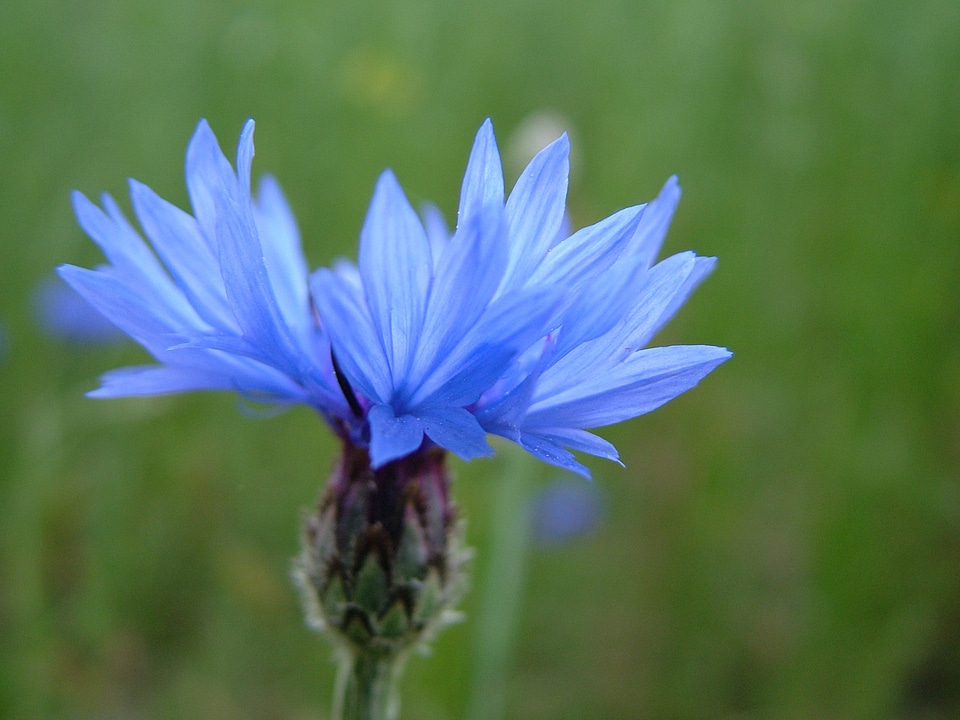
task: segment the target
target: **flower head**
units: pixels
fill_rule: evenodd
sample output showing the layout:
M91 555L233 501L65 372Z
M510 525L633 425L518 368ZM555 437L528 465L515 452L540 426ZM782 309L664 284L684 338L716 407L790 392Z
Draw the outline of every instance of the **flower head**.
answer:
M485 436L492 433L513 440L540 459L588 475L571 450L617 460L616 448L588 430L644 414L692 387L731 353L713 346L644 347L713 267L715 260L684 252L654 264L681 191L673 178L650 204L628 208L570 235L564 222L569 148L565 135L538 153L506 197L499 153L489 120L477 135L463 182L456 228L450 233L435 210L417 215L390 170L380 176L361 234L358 264L343 261L308 275L295 222L276 182L267 177L254 197L250 189L253 122L241 133L235 173L206 123L201 121L187 151L186 175L193 216L174 207L141 184L131 181L132 204L153 252L107 195L102 210L77 193L74 199L79 223L103 250L111 264L96 270L62 266L62 276L105 316L143 345L161 364L110 372L92 395L103 397L226 388L266 401L311 404L350 445L367 448L373 469L436 445L467 459L492 453Z

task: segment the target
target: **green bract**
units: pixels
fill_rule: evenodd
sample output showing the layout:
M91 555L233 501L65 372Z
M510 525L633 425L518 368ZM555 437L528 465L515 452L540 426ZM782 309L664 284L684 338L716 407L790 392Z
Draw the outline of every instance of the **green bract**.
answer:
M449 498L449 480L442 451L437 449L372 469L366 450L347 446L314 513L307 518L304 528L302 552L294 568L307 608L309 622L349 651L396 658L430 638L442 627L458 619L453 609L465 586L464 565L470 554L462 547L462 525Z

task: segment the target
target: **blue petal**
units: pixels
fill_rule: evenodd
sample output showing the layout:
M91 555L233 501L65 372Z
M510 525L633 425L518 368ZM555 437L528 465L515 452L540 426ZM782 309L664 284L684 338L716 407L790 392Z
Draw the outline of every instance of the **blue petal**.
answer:
M107 213L103 212L78 191L72 194L75 213L82 228L101 248L114 269L112 271L125 280L126 284L139 289L146 301L168 317L170 322L193 323L202 323L195 311L172 281L142 238L128 223L112 198L105 194L103 200Z
M362 292L345 274L323 268L310 275L310 286L323 328L329 336L339 364L352 386L369 399L385 403L391 401L392 387L389 367L379 338L373 326Z
M532 432L520 432L516 440L525 450L535 457L548 463L578 474L588 479L592 477L588 468L577 461L573 454L549 437Z
M319 366L311 365L295 380L281 369L274 367L275 359L261 347L241 337L225 335L201 335L190 341L173 345L164 352L159 354L158 358L177 365L205 365L195 359L188 359L183 356L191 351L201 353L200 358L210 358L215 366L219 365L221 373L232 374L242 379L234 382L234 389L250 394L254 392L297 396L300 401L308 402L322 412L332 412L343 418L352 418L352 413L334 375L331 364L323 363ZM316 345L322 359L330 356L329 346L319 341ZM268 387L262 387L265 380Z
M621 336L621 343L627 343L634 349L642 348L648 338L661 327L667 309L676 305L677 297L681 296L680 302L686 299L689 278L697 267L696 256L690 251L676 254L662 261L649 270L642 276L643 280L630 303L625 303L625 309L623 323L609 334Z
M707 374L731 356L730 352L724 348L709 346L672 346L661 348L652 348L635 353L616 367L574 385L565 391L537 400L532 406L524 422L524 427L535 428L558 427L591 428L604 426L647 413L696 385Z
M51 337L77 344L108 344L117 342L126 338L125 334L77 292L58 277L46 277L35 289L33 296L33 309L40 328Z
M432 375L484 313L500 282L507 258L506 245L506 228L502 216L502 209L491 207L485 212L477 214L460 228L444 249L431 290L414 363L409 374L409 386L402 389L409 395L413 395L428 375Z
M261 347L242 337L229 335L209 335L203 334L188 341L169 345L166 350L173 352L191 349L200 350L213 350L222 352L232 356L237 356L250 359L270 366L273 360L272 356Z
M204 241L194 218L190 216L158 196L148 187L131 179L130 184L131 199L138 218L146 234L183 293L200 316L213 327L236 329L236 321L228 304L220 274L218 259Z
M634 333L633 342L639 346L646 345L659 329L667 323L704 279L712 272L716 264L716 258L710 257L695 257L694 265L681 287L677 289L668 305L657 319L649 324L645 329Z
M695 267L695 259L692 253L680 253L660 263L650 270L639 275L637 287L630 292L630 303L620 303L611 308L611 313L618 317L616 324L603 335L572 348L543 373L537 392L538 398L561 392L572 385L580 383L582 379L615 366L644 346L646 338L659 327L658 322L677 294L682 291L689 276Z
M171 366L220 375L230 380L230 388L242 394L260 396L267 395L290 399L299 402L314 402L319 398L312 394L308 399L304 385L296 381L286 373L267 363L258 361L255 357L229 353L181 344L167 349L157 354L157 358Z
M251 342L259 345L272 359L272 364L295 378L302 370L298 350L290 332L283 323L267 274L263 253L255 226L249 196L249 164L253 157L252 123L248 122L243 129L238 147L238 171L243 178L239 183L207 123L201 121L187 150L187 184L198 222L208 242L212 240L217 252L226 295L240 329Z
M263 251L270 284L285 323L303 332L309 328L310 320L307 279L309 274L308 267L302 252L300 234L295 218L276 180L271 176L265 176L259 182L257 200L254 206L254 216Z
M452 376L442 375L444 382L435 389L428 385L431 391L428 395L424 390L423 405L437 405L464 406L476 403L487 389L497 381L517 354L514 349L494 342L472 347L472 351Z
M288 327L283 322L267 273L264 257L249 204L242 208L235 202L229 188L223 188L213 194L217 219L215 228L221 269L226 294L243 335L252 343L258 345L271 360L271 364L295 378L301 374L305 363Z
M392 173L388 171L380 176L360 237L359 264L371 317L380 337L391 370L394 387L400 387L406 377L419 341L431 275L430 245L422 225Z
M74 212L81 227L87 234L101 249L109 262L119 270L139 277L166 276L157 259L137 232L126 222L117 222L123 217L112 198L107 194L103 194L103 202L117 209L117 217L111 217L78 191L73 191L71 195Z
M236 176L229 162L222 152L216 138L206 121L201 119L189 143L186 156L186 181L188 193L197 221L202 231L202 235L214 254L218 253L216 238L217 215L216 196L225 193L236 203L240 203L239 190Z
M531 291L517 292L497 299L450 353L440 358L440 362L411 400L412 406L441 404L466 405L473 402L502 375L513 358L544 337L550 328L550 321L556 316L556 306L562 296L563 288L549 287Z
M667 181L656 199L648 204L641 223L638 227L635 235L630 242L629 253L641 259L646 267L650 267L654 262L660 251L672 218L680 199L681 190L676 176L672 176Z
M625 297L629 296L629 287L635 283L637 272L634 266L625 263L615 266L583 288L572 304L564 313L562 326L559 332L556 354L558 360L568 352L609 332L620 320Z
M513 368L522 379L518 382L510 382L504 377L499 378L499 382L486 390L475 413L478 420L490 433L503 434L503 432L492 428L518 427L529 406L540 375L544 368L548 366L552 356L552 347L548 343L541 350L539 361L524 375L524 369L519 367Z
M88 397L107 398L164 394L202 390L232 390L229 380L223 373L204 373L185 368L164 366L141 366L123 368L105 373L101 378L101 387L87 393Z
M569 449L590 454L599 457L616 462L622 466L617 449L608 441L585 430L565 427L563 428L538 428L537 433Z
M267 368L249 368L245 371L238 367L231 372L228 365L211 360L208 367L170 366L164 365L121 368L104 374L101 379L101 387L88 393L88 397L107 398L164 394L197 391L236 391L250 395L257 395L275 402L306 402L303 390L278 373L274 374Z
M461 459L468 460L478 457L493 455L493 450L486 441L486 433L472 414L463 408L453 407L438 407L418 411L424 431L433 442L458 455Z
M245 204L249 204L251 199L251 169L254 152L253 136L255 124L252 119L248 119L243 126L238 143L237 156L237 176L241 192L241 199Z
M581 229L552 248L532 273L529 282L533 284L545 282L584 283L602 273L612 266L635 234L641 221L645 205L626 208L593 225Z
M160 352L181 336L175 335L177 326L171 325L169 317L164 316L165 307L150 302L136 288L132 288L123 280L111 273L65 265L58 268L59 275L77 292L109 320L152 353Z
M417 450L421 445L423 438L423 428L420 420L412 415L395 416L392 408L388 405L379 404L370 408L367 415L371 433L370 446L371 466L376 469L389 462L405 456Z
M423 224L429 241L434 272L435 273L445 249L451 238L451 233L441 212L436 206L426 203L421 212Z
M563 221L569 172L569 140L565 134L537 154L520 176L506 203L506 213L511 235L511 257L501 293L516 284L525 284L533 270L554 243Z
M504 184L500 156L494 135L492 122L487 118L477 133L467 166L462 184L458 216L458 228L475 214L492 205L503 206L504 200Z

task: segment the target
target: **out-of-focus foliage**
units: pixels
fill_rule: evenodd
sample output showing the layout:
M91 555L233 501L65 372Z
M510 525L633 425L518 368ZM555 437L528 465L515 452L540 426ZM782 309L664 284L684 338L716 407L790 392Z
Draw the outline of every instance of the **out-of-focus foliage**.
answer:
M573 223L585 225L654 194L668 174L678 173L686 191L666 246L720 256L720 266L659 339L728 345L737 355L695 390L654 414L609 431L627 466L590 462L606 496L603 525L575 543L533 550L506 710L510 718L951 718L960 713L960 38L960 4L951 0L716 3L709 0L449 3L432 0L285 3L46 1L0 4L0 311L5 345L0 374L0 717L307 718L328 706L333 669L325 647L306 632L288 576L301 510L313 501L334 460L335 444L308 410L266 418L238 410L235 398L214 395L103 402L83 398L101 371L145 359L133 345L87 347L43 334L32 308L35 287L61 262L95 265L100 258L72 219L68 191L111 192L126 206L124 177L134 176L183 206L182 154L197 119L206 116L228 148L248 115L258 119L256 171L276 174L295 208L312 265L351 254L376 175L391 165L415 202L432 199L451 217L473 132L490 115L504 145L531 114L549 110L569 124L575 141ZM432 660L412 659L403 684L406 717L428 720L463 716L477 639L469 621L441 637ZM494 460L459 466L456 490L481 561L492 520Z

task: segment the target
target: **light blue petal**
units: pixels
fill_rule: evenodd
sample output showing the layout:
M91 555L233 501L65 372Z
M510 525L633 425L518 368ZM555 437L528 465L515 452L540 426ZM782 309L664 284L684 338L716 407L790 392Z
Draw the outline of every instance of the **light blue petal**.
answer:
M197 391L234 391L264 401L287 403L308 402L303 389L290 382L288 378L268 368L251 364L247 366L208 356L198 367L161 365L123 368L106 373L101 378L101 387L88 393L89 397L104 398L166 394Z
M86 396L98 398L108 398L165 394L203 390L233 390L229 377L222 373L210 372L202 372L187 368L163 366L141 366L117 369L104 374L101 378L101 386L95 390L88 392Z
M380 404L369 408L368 415L371 436L370 445L371 466L375 469L389 462L405 456L417 450L421 445L423 438L423 428L420 420L412 415L395 416L391 406Z
M216 328L236 330L237 325L226 299L218 260L204 241L194 218L157 196L149 187L131 179L130 184L131 199L138 218L146 234L181 290L199 315L208 323Z
M151 304L136 288L132 288L123 280L112 273L65 265L58 268L59 275L77 292L105 317L151 352L157 353L183 337L176 334L180 328L170 324L170 318L163 314L165 307Z
M272 356L259 346L242 337L227 335L201 335L188 341L170 345L166 350L172 353L190 349L201 350L214 350L242 358L247 358L266 365L271 365L273 360ZM172 361L176 361L176 356L171 356Z
M72 194L75 213L82 228L101 248L118 276L122 276L130 286L138 288L148 303L154 306L157 313L168 317L171 324L203 324L181 291L175 285L145 242L126 220L119 208L109 195L104 194L103 200L107 213L103 212L78 191Z
M544 337L550 329L551 320L556 316L556 307L563 295L563 287L547 287L533 290L519 291L497 299L448 354L440 358L440 363L420 387L411 401L412 407L441 404L466 405L473 402L503 374L512 359Z
M310 287L321 321L321 326L328 335L340 366L352 386L367 398L384 403L391 401L393 392L389 367L360 288L353 283L348 275L322 268L310 276Z
M552 248L530 276L529 283L536 284L545 282L586 283L611 267L635 234L640 223L645 206L628 207L593 225L581 229Z
M563 241L570 237L573 231L572 219L568 210L565 210L559 227L550 246L552 248L556 246Z
M453 407L440 407L421 410L417 413L421 421L424 432L433 442L454 453L464 460L493 455L493 450L486 441L486 433L472 414L463 408Z
M248 119L243 126L238 143L237 154L237 176L241 193L241 201L245 204L249 204L251 200L251 168L254 155L254 148L253 137L255 125L253 119Z
M308 402L322 412L332 412L343 418L351 418L353 414L329 364L323 363L319 366L310 366L306 372L295 380L281 369L274 368L274 359L257 346L240 337L229 336L201 335L188 342L173 345L157 355L158 359L174 365L187 366L197 369L206 368L235 378L231 388L248 395L267 394L296 398L301 402ZM319 358L330 357L329 346L322 342L318 344Z
M696 385L707 374L731 356L730 352L724 348L709 346L673 346L661 348L652 348L635 353L619 365L572 386L567 390L534 402L524 422L524 427L536 428L549 427L593 428L604 426L647 413Z
M243 335L252 343L259 345L265 354L271 358L271 364L296 378L301 370L299 354L288 329L283 325L269 281L261 247L250 214L239 208L226 193L219 193L214 196L217 215L216 233L220 252L220 267L227 296Z
M216 237L217 215L216 196L225 194L238 204L240 203L240 192L236 176L232 167L220 148L216 138L206 120L200 120L187 148L185 168L187 189L193 210L203 236L214 254L218 253Z
M616 361L633 350L644 347L661 327L671 318L715 265L715 259L694 257L692 253L680 253L664 261L645 273L646 262L643 258L624 255L613 266L593 280L580 294L572 306L566 310L556 357L561 358L568 352L608 333L609 337L594 348L592 354L609 353L609 358ZM623 298L632 298L628 303Z
M627 252L640 259L646 267L650 267L654 262L660 251L672 218L680 199L681 189L676 176L672 176L667 181L656 199L650 202L647 207Z
M659 317L644 329L634 333L633 343L641 346L646 345L661 327L667 323L704 279L712 272L716 264L716 258L708 257L695 257L694 266L681 287L677 289L670 302Z
M372 320L382 341L391 372L394 387L402 387L419 341L431 275L430 245L420 220L408 201L393 174L387 170L380 177L360 236L359 265Z
M436 272L442 255L451 237L451 233L441 212L435 205L428 203L423 206L421 213L423 225L429 241L434 274Z
M489 432L503 433L492 428L505 426L518 427L530 404L540 374L547 365L552 353L552 347L546 347L543 352L540 362L532 368L526 376L518 382L507 383L502 376L498 383L486 390L475 413L478 420Z
M626 262L613 267L584 287L571 305L564 311L562 327L559 332L556 353L557 360L570 351L609 332L620 320L631 285L635 284L637 269Z
M226 295L233 313L244 336L272 358L271 364L295 378L301 373L303 362L291 332L283 323L267 274L263 253L255 227L249 195L249 165L253 155L252 123L248 122L243 129L238 147L238 166L244 180L239 183L208 125L201 120L188 148L187 157L187 184L199 224L208 242L212 240L217 252Z
M82 229L101 249L109 262L123 272L134 274L142 278L158 276L169 279L155 256L141 237L127 222L117 223L118 218L111 217L78 191L73 191L71 195L74 212ZM123 217L112 198L106 192L102 198L105 204L110 203L117 211L119 218Z
M573 454L549 437L531 432L521 432L516 441L528 452L535 457L548 463L580 475L588 479L592 478L590 470L576 460Z
M520 176L506 203L506 214L511 236L511 256L501 292L506 292L516 284L523 285L554 243L563 221L569 172L569 140L565 134L537 154Z
M585 430L570 428L537 428L537 434L546 437L571 450L582 452L616 462L622 466L616 447L606 440Z
M342 258L335 260L332 266L332 271L354 292L358 302L362 302L365 308L366 306L363 289L363 283L359 269L352 261Z
M687 279L695 267L695 256L688 252L673 256L637 276L637 286L628 292L629 302L610 310L620 315L615 325L602 336L580 344L558 358L554 365L543 373L536 394L536 398L543 398L564 390L599 372L612 368L643 347L642 341L659 327L658 322L675 297L684 287Z
M254 215L270 283L282 316L288 326L296 328L303 334L310 326L310 316L307 281L309 270L302 251L300 233L294 216L277 181L271 176L265 176L259 182L257 200L254 206Z
M96 397L117 396L128 394L148 394L196 389L227 389L256 392L306 401L303 389L295 385L285 374L247 358L204 349L190 348L171 350L171 346L182 347L192 341L200 342L210 337L190 335L196 331L186 328L171 328L153 313L155 308L146 303L134 288L130 288L120 279L108 273L66 266L59 269L65 280L125 332L140 343L159 360L170 365L170 375L147 373L148 381L135 380L135 375L110 375L111 381L103 392L97 391ZM169 378L168 389L158 390L155 382L164 377ZM243 342L236 338L229 338L237 343Z
M686 298L685 290L688 285L688 280L697 267L696 256L690 251L676 254L660 262L642 275L643 282L626 305L627 311L624 315L623 323L610 332L611 337L620 334L622 342L626 342L635 350L643 346L640 341L648 337L660 327L666 310L675 305L678 294ZM630 352L624 348L623 353Z
M428 376L432 374L482 316L499 284L507 261L506 232L502 208L490 205L485 212L476 214L459 229L444 250L431 290L415 360L410 372L408 385L402 389L404 396L412 396Z
M458 368L456 374L449 376L443 375L444 382L428 394L424 394L424 405L446 405L459 407L476 403L484 392L500 378L517 353L508 346L492 342L474 347L472 351ZM417 406L414 401L409 405Z
M248 356L197 346L187 343L179 343L154 354L157 359L172 367L177 367L203 373L217 374L230 379L230 388L243 394L260 396L270 395L295 399L298 403L316 399L317 395L311 394L309 399L305 387L291 378L288 374L265 362L261 362L253 355Z
M492 122L488 118L482 125L475 138L463 180L458 213L458 228L475 214L492 205L504 206L504 185L501 161L493 130Z
M124 333L71 287L59 277L46 277L37 284L32 294L32 313L40 329L49 337L76 345L107 345L117 343L128 338Z

